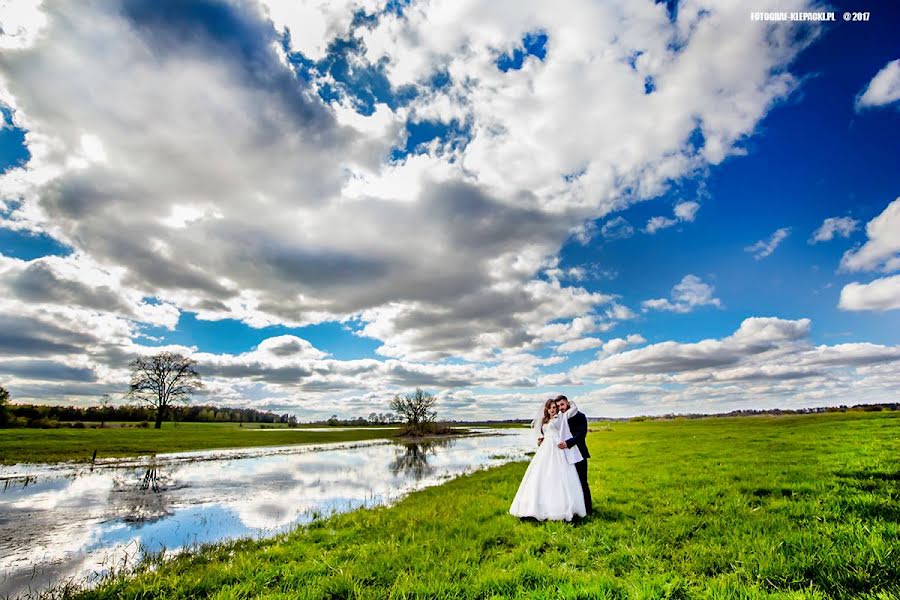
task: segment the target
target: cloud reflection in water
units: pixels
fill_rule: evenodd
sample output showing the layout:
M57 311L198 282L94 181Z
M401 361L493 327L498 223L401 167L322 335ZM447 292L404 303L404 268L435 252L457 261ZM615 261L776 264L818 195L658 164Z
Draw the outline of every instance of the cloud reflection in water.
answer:
M279 533L323 515L392 502L414 490L434 485L479 468L493 466L521 457L531 448L527 430L493 431L496 435L429 441L405 445L382 441L272 449L252 452L194 452L102 465L92 471L84 466L20 465L0 468L5 484L0 493L0 597L46 587L49 581L91 582L110 569L130 565L144 552L176 551L199 544L249 536L260 537Z

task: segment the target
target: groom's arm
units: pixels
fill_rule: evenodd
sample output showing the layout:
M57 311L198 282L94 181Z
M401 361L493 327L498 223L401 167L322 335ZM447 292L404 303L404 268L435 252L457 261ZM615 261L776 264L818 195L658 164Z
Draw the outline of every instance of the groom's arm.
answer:
M567 448L571 448L580 442L584 442L588 431L588 427L587 420L584 414L580 414L578 418L568 424L572 435L565 443Z

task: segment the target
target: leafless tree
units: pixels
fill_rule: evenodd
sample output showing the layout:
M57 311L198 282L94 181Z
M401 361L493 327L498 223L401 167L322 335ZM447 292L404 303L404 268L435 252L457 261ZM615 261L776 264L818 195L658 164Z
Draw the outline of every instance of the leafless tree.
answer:
M10 394L4 387L0 386L0 425L5 425L9 419L7 410L7 406L9 402L10 398Z
M417 388L414 393L403 396L397 395L390 401L390 409L397 413L407 421L407 425L415 429L420 425L434 420L437 413L433 411L436 401L435 397L419 388Z
M102 394L99 401L100 407L100 417L101 419L100 428L104 428L105 424L106 409L111 405L112 401L112 397L108 394Z
M201 377L194 367L198 362L180 354L169 352L162 352L152 356L141 356L133 360L130 364L132 372L129 396L157 408L155 428L159 429L167 411L175 403L189 401L191 394L203 388Z

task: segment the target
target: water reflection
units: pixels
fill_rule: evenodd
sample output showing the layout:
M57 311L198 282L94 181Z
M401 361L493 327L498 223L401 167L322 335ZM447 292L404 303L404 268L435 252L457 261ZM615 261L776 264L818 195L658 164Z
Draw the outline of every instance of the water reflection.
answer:
M109 495L109 504L113 507L115 514L125 522L130 523L148 523L162 518L172 514L171 505L171 496L168 492L176 487L169 476L165 472L165 468L154 463L148 466L142 476L131 480L121 476L113 478L113 486Z
M390 465L390 469L394 476L406 476L418 481L433 473L434 469L428 463L429 455L434 455L437 449L451 447L457 441L453 439L437 439L422 442L410 443L405 444L398 448L396 457Z
M413 490L440 483L460 474L520 458L532 447L527 431L493 431L491 436L438 440L402 445L384 440L235 451L181 453L95 466L47 465L0 467L0 598L46 587L51 580L92 581L114 568L130 565L144 552L171 551L220 540L246 536L260 537L284 531L322 515L391 502Z

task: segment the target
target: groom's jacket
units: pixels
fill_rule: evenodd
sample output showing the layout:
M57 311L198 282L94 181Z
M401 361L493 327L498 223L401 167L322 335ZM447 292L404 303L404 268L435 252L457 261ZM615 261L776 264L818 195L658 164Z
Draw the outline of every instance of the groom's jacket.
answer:
M586 444L585 439L588 432L588 423L585 415L580 411L568 419L568 424L572 437L565 441L568 448L572 448L573 446L577 446L585 460L590 457Z

